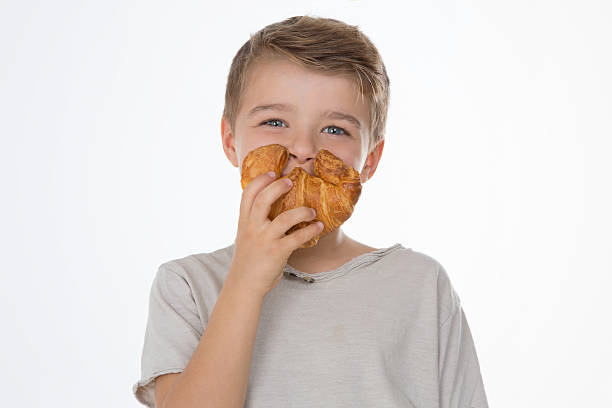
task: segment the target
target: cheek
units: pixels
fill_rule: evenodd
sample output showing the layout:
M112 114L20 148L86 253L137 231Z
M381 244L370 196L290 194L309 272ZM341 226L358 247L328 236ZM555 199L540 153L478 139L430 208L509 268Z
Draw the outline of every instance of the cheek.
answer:
M330 149L329 150L342 160L346 164L352 167L357 171L361 171L360 166L360 148L347 148L345 149L339 149L335 151Z
M240 163L249 152L259 147L271 144L279 144L287 146L287 141L291 139L285 129L278 129L278 130L260 127L246 129L244 128L240 143L241 147L240 156Z

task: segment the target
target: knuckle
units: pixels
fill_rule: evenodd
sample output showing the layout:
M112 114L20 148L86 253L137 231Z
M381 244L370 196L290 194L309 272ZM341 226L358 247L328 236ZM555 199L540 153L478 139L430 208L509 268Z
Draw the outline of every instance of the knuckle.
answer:
M296 211L296 219L302 222L307 221L313 218L313 216L310 210L305 208L301 208L297 210Z
M284 224L288 222L288 217L286 212L282 212L275 217L273 221L274 222L277 224Z
M279 254L287 254L285 253L290 252L294 249L294 245L293 241L290 236L287 236L280 240L279 241L278 246L278 250Z
M292 221L296 224L298 224L298 227L303 226L304 226L304 221L308 219L309 215L310 216L308 212L302 209L295 209L295 211L293 214Z
M249 200L253 198L255 194L253 188L249 188L252 186L248 185L244 190L242 196L242 200L243 202L247 200Z
M300 235L301 239L304 239L308 237L312 234L312 230L310 225L306 225L298 230L298 234Z
M262 192L255 197L253 201L253 207L257 207L257 208L261 207L266 204L266 199L267 199L266 195Z
M299 220L300 216L300 212L298 208L292 208L290 209L285 211L281 213L285 216L286 220L293 222L297 222Z
M241 236L245 239L251 243L255 235L252 228L249 227L251 226L247 224L242 228L241 232Z

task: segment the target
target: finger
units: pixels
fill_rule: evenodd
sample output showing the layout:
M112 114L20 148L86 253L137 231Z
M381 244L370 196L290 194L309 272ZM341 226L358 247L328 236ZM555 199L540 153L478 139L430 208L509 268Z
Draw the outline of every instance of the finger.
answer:
M274 181L261 190L253 202L250 214L251 218L260 222L266 221L270 212L272 204L284 194L291 190L292 187L286 182L289 180L286 176Z
M286 232L295 225L301 222L308 222L312 220L316 217L316 213L312 208L306 207L297 207L280 213L271 223L268 228L269 233L275 238L278 239L284 237Z
M239 224L243 221L249 219L253 203L255 199L262 190L271 183L273 182L276 177L276 173L272 172L273 177L268 173L264 173L259 175L253 179L246 186L243 191L240 205L239 216Z
M318 221L318 222L311 224L306 227L297 230L286 236L280 240L281 244L285 249L289 251L293 251L298 248L303 244L318 234L323 230L323 226L322 222Z

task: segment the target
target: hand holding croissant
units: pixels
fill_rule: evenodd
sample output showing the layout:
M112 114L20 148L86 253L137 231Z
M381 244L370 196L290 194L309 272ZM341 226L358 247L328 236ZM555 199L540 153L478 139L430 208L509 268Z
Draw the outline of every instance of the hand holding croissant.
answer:
M268 218L272 220L281 213L287 210L303 206L314 208L317 214L315 219L309 222L301 222L288 229L287 234L320 220L324 225L323 231L302 245L301 248L311 247L317 244L320 237L336 229L350 217L359 198L361 191L360 173L324 148L317 153L314 163L314 177L300 167L294 167L290 174L284 177L291 179L294 187L273 203ZM241 178L241 183L243 190L252 179L263 173L274 171L278 177L285 167L288 160L289 154L286 148L279 144L270 144L255 149L248 153L242 165Z

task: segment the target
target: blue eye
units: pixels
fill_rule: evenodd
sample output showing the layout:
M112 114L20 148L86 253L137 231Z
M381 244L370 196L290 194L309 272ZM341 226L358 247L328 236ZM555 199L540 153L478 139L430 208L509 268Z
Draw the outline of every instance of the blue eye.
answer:
M339 130L344 133L341 134L344 134L348 136L350 136L350 134L344 129L333 125L326 128L324 129L334 128ZM340 134L338 133L331 133L334 134Z
M332 128L338 130L335 132L329 134L340 135L345 135L350 136L350 133L344 129L333 125L332 125L325 128L323 129L328 129ZM273 127L286 127L286 124L285 126L279 125L268 125L270 123L280 123L284 124L283 120L277 119L271 119L260 123L260 125L266 125ZM342 133L338 133L338 131L340 132Z
M266 121L265 121L260 124L266 124L270 122L278 122L285 123L278 119L271 119ZM272 127L281 127L283 126L278 126L272 125Z

